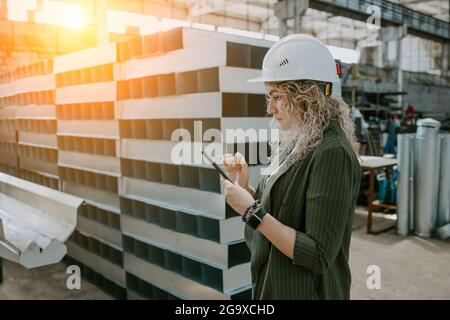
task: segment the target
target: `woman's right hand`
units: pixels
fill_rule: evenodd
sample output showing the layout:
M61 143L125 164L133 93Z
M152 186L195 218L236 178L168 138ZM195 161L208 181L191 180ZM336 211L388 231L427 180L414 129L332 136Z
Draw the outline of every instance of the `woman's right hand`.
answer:
M229 154L224 154L222 158L223 163L225 167L226 172L229 177L233 182L238 181L240 186L247 190L249 189L249 169L244 157L241 153L237 152L236 151L235 155Z

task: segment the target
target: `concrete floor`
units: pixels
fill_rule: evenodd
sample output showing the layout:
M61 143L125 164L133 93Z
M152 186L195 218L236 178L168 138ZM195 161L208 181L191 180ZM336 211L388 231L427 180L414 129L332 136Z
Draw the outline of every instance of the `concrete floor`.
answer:
M29 270L19 265L3 260L3 282L0 286L0 300L11 299L18 299L33 300L41 299L45 300L58 299L65 300L72 299L76 300L113 299L99 289L83 279L81 281L81 290L69 290L66 285L67 279L70 275L66 273L66 264L63 262L53 265Z
M365 230L366 216L357 214L355 219L350 256L350 263L352 275L351 299L450 299L450 241L427 240L412 236L400 237L396 235L394 230L378 235L366 235ZM0 287L0 299L111 299L108 295L85 280L81 282L81 290L68 290L66 286L67 277L65 264L61 263L51 266L32 270L28 270L4 260L4 282ZM369 275L366 268L371 265L377 265L380 269L381 289L368 290L366 283ZM383 223L384 219L377 219L377 223Z

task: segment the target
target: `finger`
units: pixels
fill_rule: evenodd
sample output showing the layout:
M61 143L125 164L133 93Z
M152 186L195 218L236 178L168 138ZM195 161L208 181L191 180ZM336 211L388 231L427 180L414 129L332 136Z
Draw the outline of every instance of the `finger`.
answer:
M233 185L229 180L225 179L224 178L224 182L223 185L224 183L224 188L226 189L233 186Z
M224 165L235 165L235 157L233 156L234 155L228 154L224 156L223 161Z
M237 152L236 151L235 158L235 162L240 165L242 165L240 166L246 165L246 161L244 156L241 153Z
M219 161L221 161L223 164L225 160L226 159L230 157L233 157L233 155L231 154L224 154L220 156Z

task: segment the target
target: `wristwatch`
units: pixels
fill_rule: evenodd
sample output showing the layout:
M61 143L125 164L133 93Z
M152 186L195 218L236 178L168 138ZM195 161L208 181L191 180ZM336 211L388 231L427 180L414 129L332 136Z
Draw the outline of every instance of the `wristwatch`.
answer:
M242 220L249 225L252 229L256 230L261 223L266 212L264 211L263 210L259 201L255 201L246 211L244 215L242 216Z

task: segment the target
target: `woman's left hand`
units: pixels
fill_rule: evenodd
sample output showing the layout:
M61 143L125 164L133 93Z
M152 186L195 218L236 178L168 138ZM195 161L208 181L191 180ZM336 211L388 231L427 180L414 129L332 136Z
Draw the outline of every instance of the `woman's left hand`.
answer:
M245 213L249 206L253 204L255 200L249 192L240 186L236 181L235 185L228 180L224 180L223 183L225 195L225 199L228 204L237 212L241 215Z

